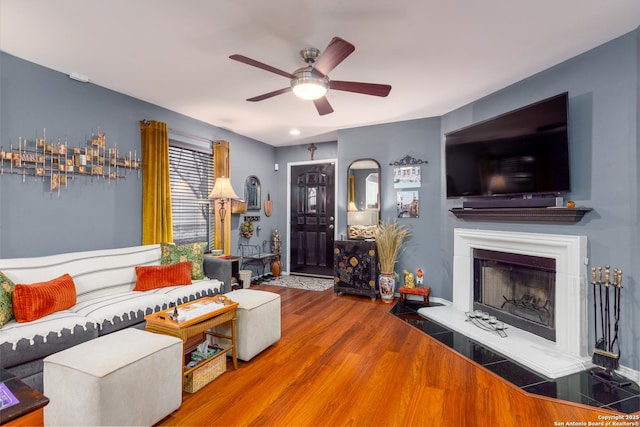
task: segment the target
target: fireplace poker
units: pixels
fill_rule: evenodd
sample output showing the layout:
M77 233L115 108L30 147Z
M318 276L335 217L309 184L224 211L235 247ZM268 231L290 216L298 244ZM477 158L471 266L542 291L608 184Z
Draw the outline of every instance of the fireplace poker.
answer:
M596 345L597 347L598 334L598 330L597 325L598 321L597 316L597 294L596 287L597 289L596 280L596 268L592 266L591 271L591 277L593 288L593 296L594 318L594 338L596 341Z
M605 330L604 309L604 301L602 287L603 280L602 271L602 266L597 266L598 277L597 281L599 288L599 302L600 316L601 330L602 334L601 338L596 340L596 348L602 348L604 341Z
M617 347L617 354L620 355L620 347L618 341L618 335L619 323L621 308L621 293L622 271L614 268L614 315L615 319L614 328L614 336L609 349L610 352L613 352L614 343Z
M615 369L619 368L620 349L618 332L621 307L621 292L622 272L615 267L613 271L613 281L611 281L610 266L606 264L603 281L602 268L597 266L597 270L592 269L592 281L594 285L594 301L596 297L595 286L600 287L598 303L600 311L602 334L598 338L597 331L597 315L595 320L596 342L591 361L600 368L589 371L593 376L609 386L623 387L632 384L629 380L616 374ZM613 308L610 299L610 287L613 287ZM613 335L611 329L612 317L613 315ZM595 270L598 278L594 282ZM614 347L618 350L613 352ZM602 287L604 287L604 297Z
M610 306L610 274L609 265L606 265L605 268L605 307L606 325L606 329L604 335L604 350L610 351L611 337L610 331L611 326L610 319L611 315Z

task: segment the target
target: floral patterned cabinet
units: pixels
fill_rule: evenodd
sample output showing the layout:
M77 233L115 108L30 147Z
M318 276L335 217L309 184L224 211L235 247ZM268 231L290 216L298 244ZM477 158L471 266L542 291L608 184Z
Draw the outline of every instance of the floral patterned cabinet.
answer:
M334 241L334 293L340 294L345 293L370 296L372 300L376 299L379 293L377 281L378 273L378 262L375 241L369 240L343 240L345 241Z

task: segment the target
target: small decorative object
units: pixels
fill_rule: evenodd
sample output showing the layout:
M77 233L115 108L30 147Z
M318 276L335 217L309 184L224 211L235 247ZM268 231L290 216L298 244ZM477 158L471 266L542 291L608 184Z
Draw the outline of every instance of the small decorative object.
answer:
M496 332L502 339L507 337L506 329L507 329L506 325L502 322L497 321L496 316L490 316L489 313L480 311L481 310L474 310L476 311L466 312L467 321L471 322L476 326L486 331Z
M380 273L379 278L379 288L381 296L382 301L386 303L390 303L393 301L395 292L395 279L393 273Z
M398 224L397 220L392 222L387 220L380 222L374 234L380 268L379 286L382 300L388 303L393 301L395 290L395 284L394 269L401 246L406 237L410 237L410 232L405 226Z
M404 286L408 288L415 288L414 277L413 273L412 273L407 270L403 270L404 280Z
M268 217L270 217L272 213L273 203L270 199L270 193L268 193L267 198L267 199L265 202L264 207L265 215Z
M419 268L416 273L416 284L418 285L422 285L423 283L423 270L420 268Z
M592 357L592 362L601 367L590 371L593 376L610 387L622 387L630 385L632 382L614 372L619 366L620 344L618 336L621 307L622 271L616 268L613 269L613 280L611 280L611 270L609 265L605 265L603 279L603 266L591 267L591 280L593 288L594 328L596 343Z
M375 225L350 225L348 231L349 239L370 239L374 238L374 233L377 226Z
M568 202L567 200L566 207L571 209L575 208L575 202L571 200L569 200Z
M274 256L274 257L270 264L271 274L275 277L279 277L281 273L281 266L282 264L279 256Z
M231 199L231 213L234 214L243 214L247 212L247 202L243 200L237 200Z
M400 166L417 165L426 164L429 162L428 161L420 159L413 158L412 156L408 155L406 155L406 156L398 161L390 162L389 165L392 166Z
M310 151L310 160L314 160L314 154L317 149L317 148L312 142L308 148L309 153Z
M272 233L272 249L274 256L270 266L272 275L276 277L280 276L282 268L281 255L281 237L280 233L278 229L274 229Z
M240 228L240 232L243 237L247 238L251 238L253 235L254 231L254 227L252 222L250 221L245 221L241 224Z

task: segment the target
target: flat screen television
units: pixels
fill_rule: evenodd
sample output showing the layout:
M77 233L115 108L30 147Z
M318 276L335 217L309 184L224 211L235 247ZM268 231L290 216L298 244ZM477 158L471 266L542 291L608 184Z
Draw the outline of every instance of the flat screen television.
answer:
M568 123L568 93L563 93L518 109L446 134L445 139L446 186L448 198L500 197L553 195L557 196L570 191Z

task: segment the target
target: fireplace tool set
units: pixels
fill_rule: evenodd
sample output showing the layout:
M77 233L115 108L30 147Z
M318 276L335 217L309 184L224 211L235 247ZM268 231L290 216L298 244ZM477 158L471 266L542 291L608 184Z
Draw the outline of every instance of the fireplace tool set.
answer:
M613 371L619 367L620 347L618 337L621 307L622 271L616 268L613 269L613 278L611 282L611 267L607 264L604 268L604 278L603 274L603 266L591 267L591 280L593 287L594 327L596 342L592 358L592 362L600 367L590 371L597 379L611 386L624 386L631 385L630 381L618 375Z

